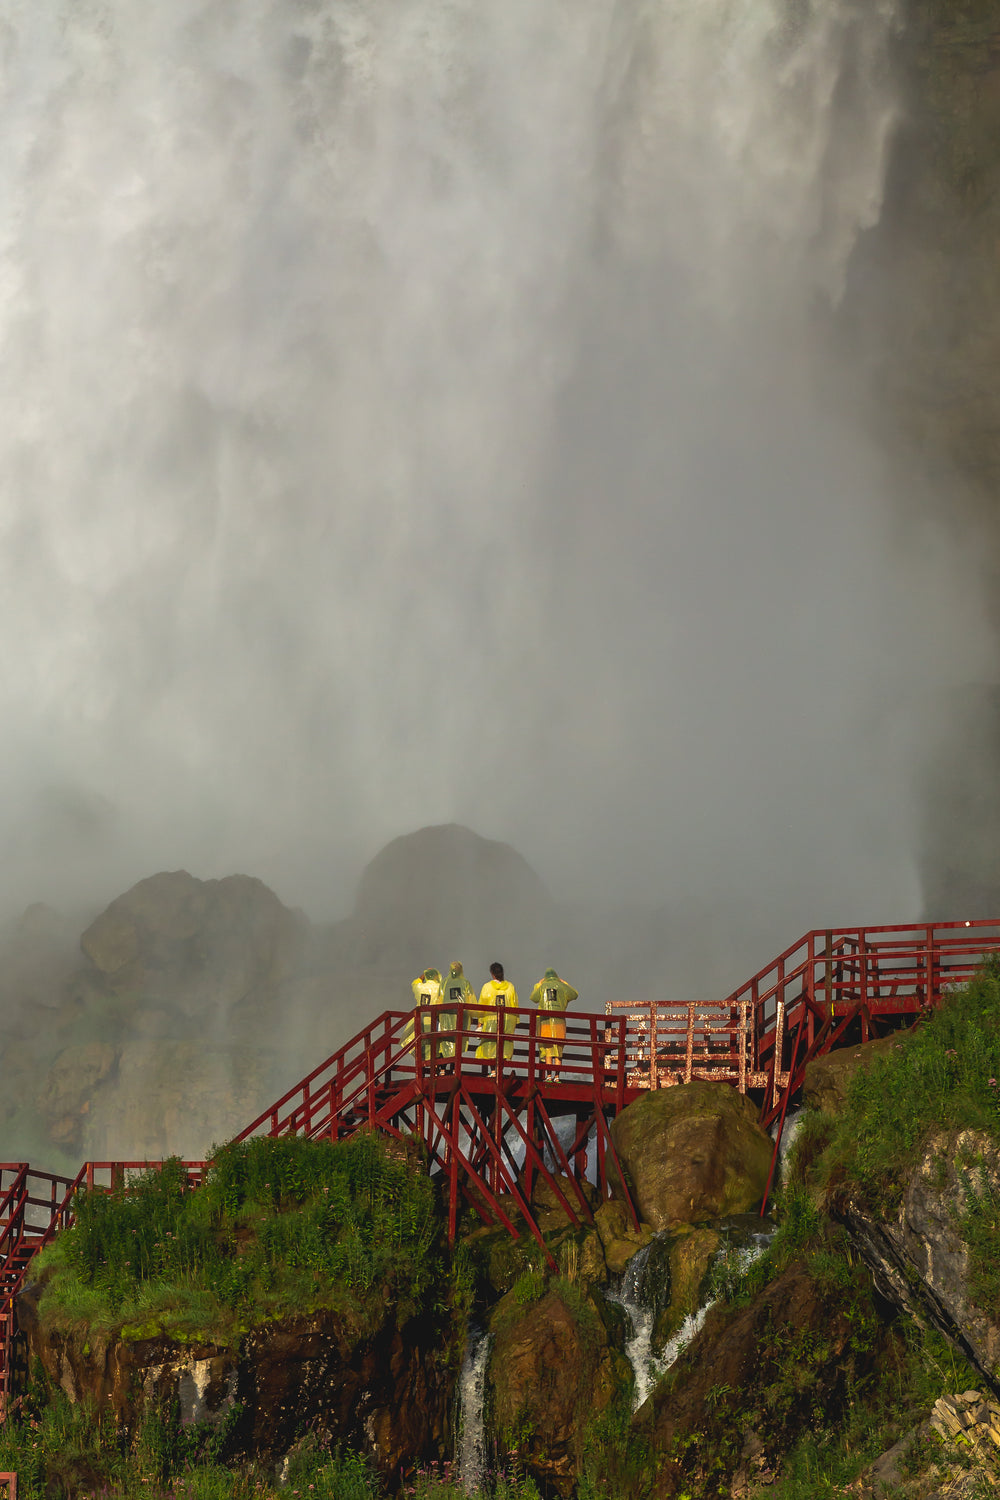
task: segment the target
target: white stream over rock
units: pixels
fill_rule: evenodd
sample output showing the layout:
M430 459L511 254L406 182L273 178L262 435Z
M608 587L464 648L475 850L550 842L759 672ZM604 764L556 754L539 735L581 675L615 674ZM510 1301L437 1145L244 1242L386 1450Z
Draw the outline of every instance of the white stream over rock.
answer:
M618 1288L607 1293L608 1299L621 1305L629 1318L631 1330L625 1341L625 1351L633 1370L635 1382L633 1409L637 1410L648 1398L656 1384L700 1330L715 1299L711 1297L686 1318L658 1355L653 1352L652 1343L657 1315L665 1303L667 1287L658 1271L659 1260L656 1254L669 1239L669 1235L661 1235L630 1258ZM765 1251L773 1235L773 1229L762 1228L749 1234L746 1243L735 1250L727 1244L717 1253L716 1262L725 1255L736 1273L743 1271Z
M484 1414L485 1383L492 1337L476 1324L470 1324L467 1334L466 1351L458 1387L457 1434L457 1461L459 1482L468 1495L482 1487L486 1466L486 1448Z

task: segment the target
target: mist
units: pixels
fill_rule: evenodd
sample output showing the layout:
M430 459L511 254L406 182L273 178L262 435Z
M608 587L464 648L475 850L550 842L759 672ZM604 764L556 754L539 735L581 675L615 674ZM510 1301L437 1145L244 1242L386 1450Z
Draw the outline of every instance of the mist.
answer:
M949 530L950 497L911 472L832 333L857 244L878 224L898 102L891 58L899 20L892 0L733 3L729 0L448 0L181 0L131 7L114 0L0 0L5 153L0 166L0 485L4 846L0 907L16 912L34 900L95 908L153 870L184 867L203 878L246 870L321 920L347 911L363 864L397 833L454 820L515 845L558 898L608 911L636 902L745 937L752 967L808 926L916 919L922 900L917 860L922 775L947 728L932 710L939 690L989 676L991 645L972 545Z

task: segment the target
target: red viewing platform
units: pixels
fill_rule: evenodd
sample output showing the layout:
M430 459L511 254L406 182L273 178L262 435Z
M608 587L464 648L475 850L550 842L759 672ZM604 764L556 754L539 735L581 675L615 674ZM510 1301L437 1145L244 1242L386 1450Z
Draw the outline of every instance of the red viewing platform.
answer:
M723 1000L668 1002L635 998L609 1000L602 1014L569 1011L558 1076L546 1077L538 1012L521 1009L514 1032L496 1035L499 1062L480 1062L472 1053L483 1037L474 1022L488 1007L447 1005L455 1030L440 1030L441 1006L385 1012L266 1109L238 1136L298 1134L313 1139L343 1139L366 1128L423 1142L431 1172L443 1175L450 1233L453 1240L461 1207L471 1207L483 1223L503 1226L517 1238L522 1223L546 1250L531 1205L535 1182L541 1177L573 1223L594 1222L583 1184L588 1177L605 1197L617 1159L609 1125L642 1091L703 1079L727 1083L755 1099L764 1128L776 1125L775 1161L786 1111L801 1089L807 1063L820 1054L912 1026L952 988L969 980L986 957L1000 951L1000 921L812 931ZM15 1347L15 1301L38 1251L73 1220L73 1200L80 1187L109 1187L156 1162L87 1162L73 1180L33 1170L27 1163L0 1163L0 1417L5 1416ZM192 1184L200 1182L205 1163L186 1163ZM514 1045L511 1059L502 1058L504 1039Z

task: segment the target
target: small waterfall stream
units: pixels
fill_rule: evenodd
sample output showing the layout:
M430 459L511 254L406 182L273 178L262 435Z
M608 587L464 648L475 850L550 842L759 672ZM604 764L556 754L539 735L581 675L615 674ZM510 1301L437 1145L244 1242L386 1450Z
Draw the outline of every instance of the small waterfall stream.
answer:
M475 1323L470 1323L467 1333L466 1351L458 1385L457 1440L458 1479L466 1494L471 1494L482 1487L486 1468L486 1446L484 1416L485 1382L492 1337Z
M715 1299L711 1297L686 1318L657 1355L652 1348L657 1317L669 1301L669 1278L663 1268L670 1237L663 1234L635 1254L628 1263L618 1288L607 1293L608 1299L619 1304L627 1314L631 1329L625 1343L625 1352L632 1366L635 1382L633 1409L637 1410L646 1400L656 1384L700 1330ZM773 1228L739 1226L723 1227L724 1241L714 1261L727 1258L735 1272L742 1272L765 1251L773 1235Z

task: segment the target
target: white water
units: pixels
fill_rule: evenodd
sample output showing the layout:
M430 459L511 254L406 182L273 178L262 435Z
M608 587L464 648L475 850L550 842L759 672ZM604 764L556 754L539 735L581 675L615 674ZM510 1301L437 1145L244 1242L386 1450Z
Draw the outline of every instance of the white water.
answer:
M899 744L873 744L870 705L949 669L954 634L973 673L963 600L940 556L907 555L905 576L890 567L881 461L813 399L814 309L838 296L857 237L878 219L895 98L886 57L896 21L894 0L561 0L0 0L0 67L6 148L0 170L0 532L0 632L14 642L0 689L6 878L20 896L121 882L179 862L207 875L248 868L327 916L352 888L357 863L399 830L455 817L507 838L573 891L725 905L731 889L755 893L783 937L831 906L899 919L918 904ZM927 613L928 597L948 600L945 621ZM481 732L499 706L507 733ZM531 753L510 757L511 732Z
M458 1387L457 1441L458 1479L466 1494L471 1494L482 1487L486 1468L486 1446L484 1420L485 1383L491 1344L491 1338L485 1331L471 1324L467 1334L466 1351Z
M625 1353L632 1367L634 1378L633 1410L637 1410L647 1399L657 1383L701 1329L715 1299L710 1299L686 1316L678 1329L657 1355L653 1352L652 1341L659 1306L657 1295L661 1289L654 1284L648 1264L656 1241L636 1253L627 1264L620 1286L607 1294L608 1299L622 1305L628 1317L630 1329L625 1341ZM735 1252L723 1248L718 1254L729 1256L735 1274L743 1273L765 1251L774 1231L762 1231L753 1235L749 1244Z

